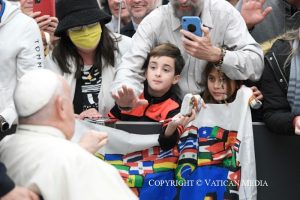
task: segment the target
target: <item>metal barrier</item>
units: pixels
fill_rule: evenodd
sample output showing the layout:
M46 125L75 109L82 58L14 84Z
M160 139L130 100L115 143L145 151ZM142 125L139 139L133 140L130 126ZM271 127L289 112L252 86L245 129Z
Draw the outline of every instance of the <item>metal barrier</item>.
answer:
M258 191L258 200L299 200L300 198L300 137L295 135L296 136L288 136L278 135L271 133L263 123L254 122L253 125L255 148L256 163L257 175L257 180L262 180L267 182L268 186L261 187L257 187Z

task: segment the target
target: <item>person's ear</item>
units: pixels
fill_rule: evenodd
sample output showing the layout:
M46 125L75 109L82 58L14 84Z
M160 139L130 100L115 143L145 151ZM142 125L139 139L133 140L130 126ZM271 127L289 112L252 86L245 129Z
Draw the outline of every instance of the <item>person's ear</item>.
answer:
M178 83L180 79L180 75L175 75L172 83L174 85Z
M55 101L55 107L57 112L57 116L58 115L60 119L65 119L66 117L65 110L66 112L66 107L65 100L62 98L64 97L58 96Z

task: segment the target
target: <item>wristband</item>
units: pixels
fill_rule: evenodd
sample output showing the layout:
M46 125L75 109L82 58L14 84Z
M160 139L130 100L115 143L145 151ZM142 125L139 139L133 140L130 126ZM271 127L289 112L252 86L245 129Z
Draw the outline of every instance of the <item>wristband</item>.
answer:
M215 65L220 67L223 63L224 57L226 53L226 49L222 47L221 50L220 58L218 62L215 63Z
M121 106L118 105L118 108L122 111L128 111L132 110L132 107L128 106L123 106L125 107Z

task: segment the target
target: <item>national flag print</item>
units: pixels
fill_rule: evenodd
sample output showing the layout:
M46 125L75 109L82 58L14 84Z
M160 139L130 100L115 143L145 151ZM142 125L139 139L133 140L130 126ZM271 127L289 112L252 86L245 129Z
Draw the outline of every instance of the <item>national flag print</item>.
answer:
M122 160L123 155L121 154L105 154L104 159L105 161L111 164L118 165L122 165L123 163L123 158Z
M227 157L227 158L232 156L232 154L231 149L227 149L229 150L225 150L218 153L212 154L213 160L221 160Z
M215 126L216 127L213 127L211 134L210 138L211 137L219 139L222 139L223 137L223 135L225 130L219 127Z
M225 146L224 142L217 142L217 143L210 145L207 149L209 152L216 153L223 151L224 151L225 147Z
M128 186L131 187L142 187L143 183L143 176L139 175L129 175L128 179L126 181Z
M159 159L154 161L154 165L153 166L154 172L158 172L167 171L173 169L175 169L177 165L178 157L166 157L168 158Z
M134 152L127 154L126 153L123 157L123 161L124 163L133 162L141 161L143 159L142 152L140 151L136 151L138 152Z
M172 149L165 151L161 151L158 157L158 159L161 159L171 157L177 157L179 156L179 152L178 152L177 148L172 148Z
M198 155L198 166L202 166L209 165L218 164L222 162L220 161L213 161L212 158L212 153L208 152L199 152Z
M209 138L211 134L213 128L211 127L202 127L198 130L198 134L199 138Z
M153 173L153 162L151 161L143 161L145 162L140 162L128 163L129 166L130 164L129 174L132 175L146 175L148 173Z
M199 144L199 152L211 152L208 150L209 146L210 145L203 145Z
M160 152L160 147L156 146L155 146L153 147L152 147L148 149L142 151L142 156L144 161L150 160L151 161L155 160L155 158L156 160Z
M188 179L188 178L192 173L196 167L196 166L190 163L185 163L178 165L175 171L177 181L178 180L179 180L183 181L187 179Z
M129 169L130 167L129 166L121 165L112 165L117 168L119 172L123 179L124 178L128 178L129 174Z
M233 146L235 144L237 135L237 132L234 132L232 131L228 133L228 135L227 140L225 144L226 148L229 147Z
M185 149L190 149L192 148L197 149L198 145L198 141L196 137L194 138L192 138L188 137L187 140L186 140L183 142L179 142L179 145L178 143L180 151L183 151Z
M100 152L96 152L94 155L99 158L99 159L104 160L104 155L99 153Z
M233 183L239 187L241 178L241 170L240 168L236 171L230 171L229 170L227 179L231 180Z
M197 155L198 151L197 149L186 149L182 151L179 157L179 160L189 159L193 159L195 160L197 159Z
M198 131L197 127L193 126L186 128L183 133L182 133L180 138L182 138L186 137L190 134L197 135L197 131Z
M231 157L228 157L224 159L223 164L224 166L230 169L235 169L238 165L239 167L239 161L236 160L236 153L235 151L231 149L232 154Z
M233 146L234 151L239 152L239 148L240 148L241 141L236 138L236 140Z

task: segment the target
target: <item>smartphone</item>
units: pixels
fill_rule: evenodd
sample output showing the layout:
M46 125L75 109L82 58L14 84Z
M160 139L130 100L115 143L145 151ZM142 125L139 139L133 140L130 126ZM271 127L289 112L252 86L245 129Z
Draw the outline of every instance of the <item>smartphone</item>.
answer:
M55 16L55 0L34 0L33 11L35 12L39 11L41 12L40 16L46 15Z
M201 37L202 36L201 23L201 19L197 16L183 16L182 19L182 29L186 30L193 33L194 34Z

